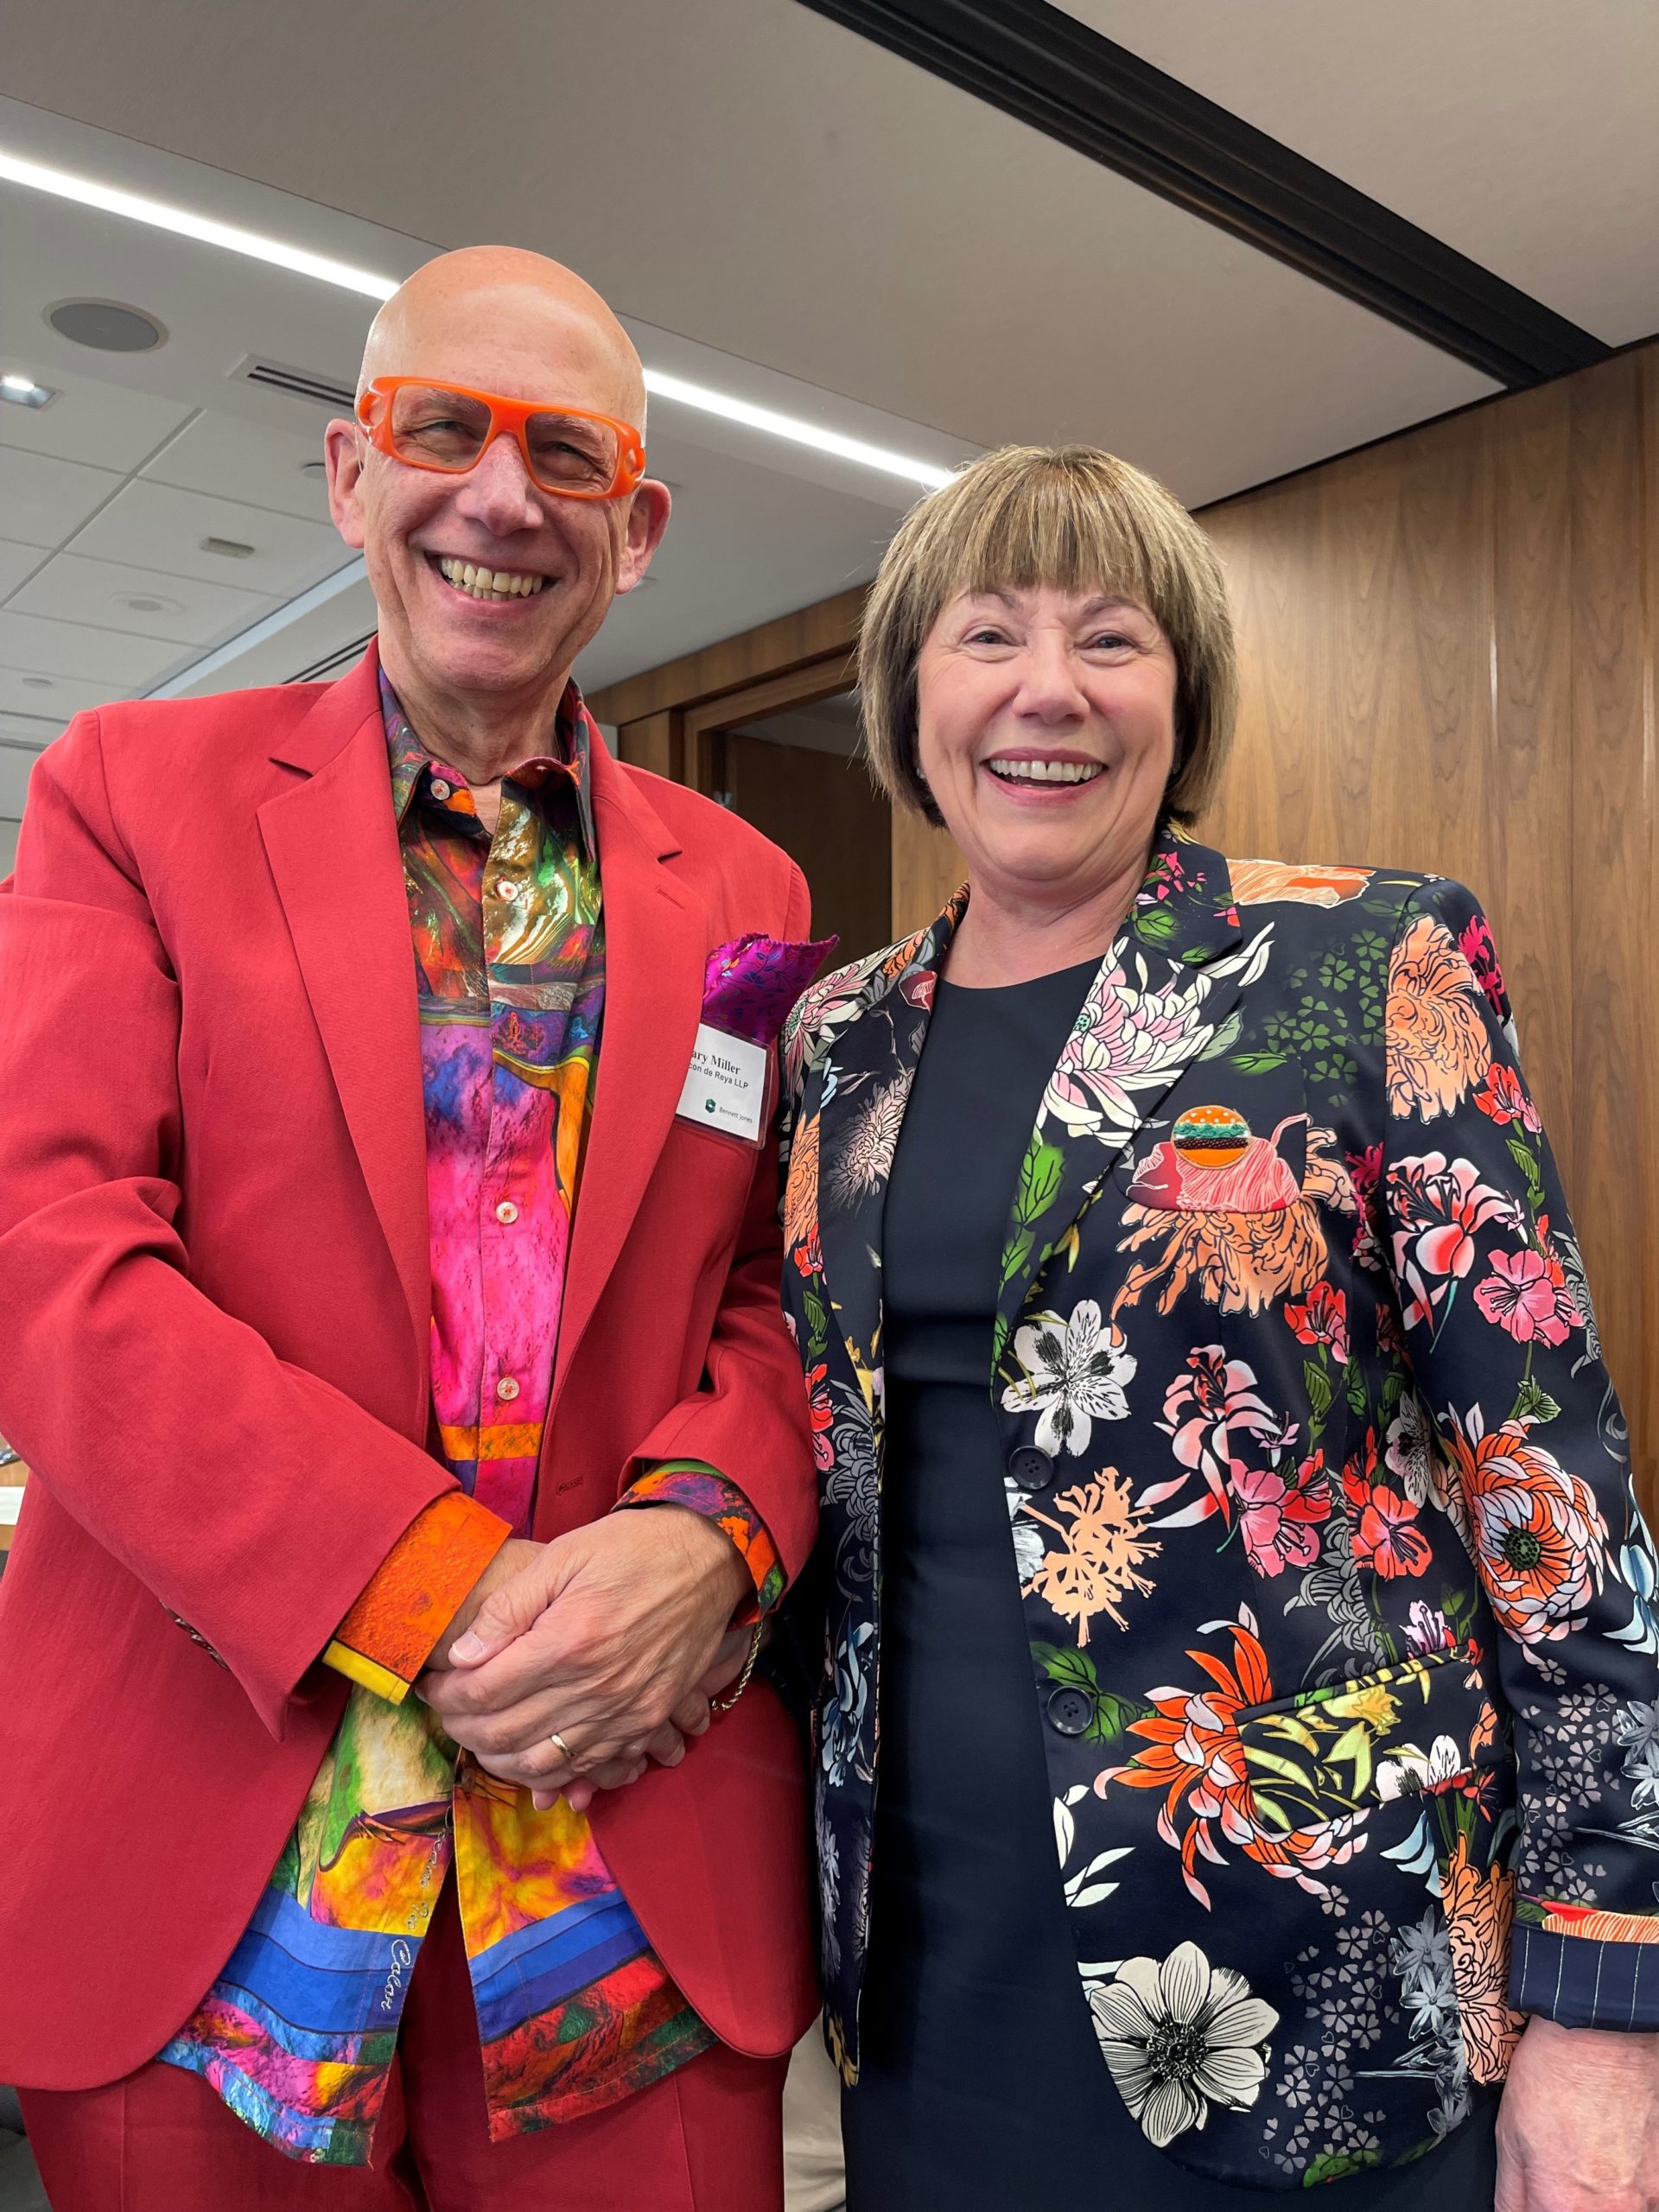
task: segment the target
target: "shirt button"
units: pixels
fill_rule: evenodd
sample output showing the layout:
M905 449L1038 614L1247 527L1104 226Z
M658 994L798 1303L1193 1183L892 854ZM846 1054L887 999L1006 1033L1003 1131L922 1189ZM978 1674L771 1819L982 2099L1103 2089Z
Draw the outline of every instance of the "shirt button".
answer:
M510 1199L502 1199L494 1208L495 1216L498 1221L505 1225L510 1225L518 1219L519 1210L515 1203Z
M1046 1701L1046 1712L1048 1723L1058 1733L1069 1738L1084 1735L1094 1717L1094 1703L1086 1693L1074 1687L1059 1687L1052 1691Z
M520 1386L515 1379L510 1376L503 1376L497 1382L496 1395L499 1400L505 1402L515 1400L519 1394Z
M453 786L446 780L440 778L434 778L429 786L433 796L440 801L447 801L452 794Z
M495 895L505 900L511 900L517 896L520 887L515 880L502 879L497 880L492 887Z
M1027 1491L1039 1490L1050 1485L1054 1475L1054 1463L1050 1454L1036 1446L1026 1446L1016 1448L1010 1455L1006 1465L1008 1477L1017 1488Z

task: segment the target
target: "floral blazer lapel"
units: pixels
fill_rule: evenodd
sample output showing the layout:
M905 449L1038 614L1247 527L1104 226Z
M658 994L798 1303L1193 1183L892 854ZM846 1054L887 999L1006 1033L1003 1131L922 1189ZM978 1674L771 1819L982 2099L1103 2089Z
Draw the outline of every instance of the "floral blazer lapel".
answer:
M1160 843L1135 907L1103 961L1043 1094L1014 1198L1002 1260L995 1347L997 1361L1050 1258L1075 1235L1079 1219L1165 1096L1195 1058L1227 1050L1237 1025L1229 1020L1241 990L1263 973L1271 927L1259 927L1247 938L1240 924L1224 858L1208 849L1170 836Z

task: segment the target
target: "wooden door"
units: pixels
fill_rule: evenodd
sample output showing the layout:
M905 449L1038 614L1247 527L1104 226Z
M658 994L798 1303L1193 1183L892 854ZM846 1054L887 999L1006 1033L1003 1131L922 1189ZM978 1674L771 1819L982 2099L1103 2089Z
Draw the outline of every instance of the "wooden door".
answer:
M842 753L727 731L713 739L711 767L716 787L736 812L789 853L801 867L811 893L813 934L839 938L836 965L885 945L892 935L891 810L887 801L875 791L861 760Z

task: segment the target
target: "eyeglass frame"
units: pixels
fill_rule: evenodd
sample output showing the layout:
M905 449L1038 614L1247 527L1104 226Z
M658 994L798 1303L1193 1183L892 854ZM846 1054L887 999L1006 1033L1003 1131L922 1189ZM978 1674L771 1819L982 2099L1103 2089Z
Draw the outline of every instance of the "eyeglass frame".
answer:
M613 499L633 492L645 477L645 450L642 432L624 420L567 404L518 400L429 376L402 375L372 378L353 408L356 420L377 449L402 465L458 477L471 473L499 435L511 435L518 445L530 480L551 496L588 501ZM476 457L461 468L431 459L416 459L397 450L392 442L391 425L395 393L411 385L477 402L490 410L490 425ZM609 485L601 491L544 483L537 472L527 442L526 425L533 416L552 414L602 424L618 435L617 467Z

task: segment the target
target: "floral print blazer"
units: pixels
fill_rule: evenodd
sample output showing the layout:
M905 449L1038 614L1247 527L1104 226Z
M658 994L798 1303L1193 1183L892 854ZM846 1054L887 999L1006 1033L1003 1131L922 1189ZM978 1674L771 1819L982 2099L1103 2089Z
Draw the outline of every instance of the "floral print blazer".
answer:
M1061 1884L1108 2079L1154 2145L1200 2172L1282 2190L1402 2159L1433 2145L1503 2073L1522 2012L1623 2029L1659 2028L1659 1623L1653 1549L1632 1496L1621 1418L1554 1165L1518 1063L1492 938L1473 896L1455 882L1381 870L1244 862L1166 839L1049 1078L1008 1211L991 1390L1052 1807L1057 1860L1031 1876ZM807 1375L822 1490L828 1650L814 1720L829 2037L855 2082L880 1741L883 1196L940 969L965 893L928 930L813 987L787 1031L786 1305Z

